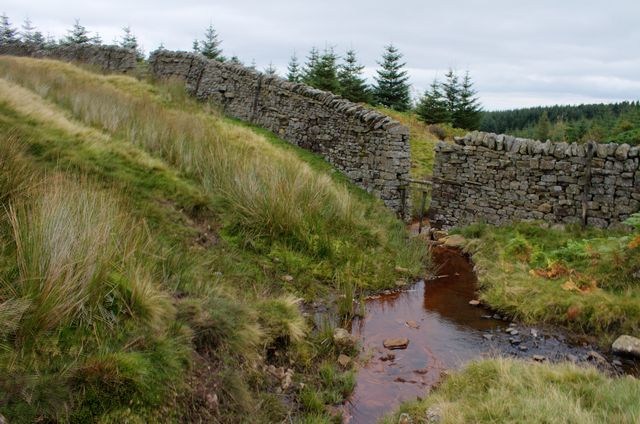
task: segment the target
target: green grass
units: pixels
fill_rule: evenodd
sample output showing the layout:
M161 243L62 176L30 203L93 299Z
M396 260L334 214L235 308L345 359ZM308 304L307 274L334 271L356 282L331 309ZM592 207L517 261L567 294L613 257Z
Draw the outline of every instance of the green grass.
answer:
M551 365L504 359L493 359L468 364L463 370L445 378L444 382L424 400L404 404L396 416L388 418L382 422L389 424L398 422L399 413L408 413L416 423L428 423L427 416L439 416L441 424L476 423L628 423L637 423L640 419L640 382L632 377L610 378L593 368L579 367L570 363Z
M327 368L340 352L332 344L330 326L314 333L299 311L299 299L333 299L346 286L355 293L393 285L398 265L418 274L427 264L425 247L408 240L403 226L371 196L354 186L318 157L281 141L272 135L221 117L214 107L192 101L178 84L149 84L128 77L96 75L66 64L0 57L0 132L0 201L11 210L0 219L0 315L7 324L0 333L0 391L0 412L14 423L40 420L120 422L197 421L242 422L248 415L256 422L278 422L291 414L303 421L329 422L327 411L309 412L304 408L298 382L322 395L322 402L337 403L353 388L352 373ZM262 371L267 363L294 368L296 383L288 394L278 394L273 381ZM285 406L285 399L298 399L293 408ZM208 406L215 394L217 408Z
M500 227L477 224L458 231L470 240L467 248L472 254L478 270L481 299L492 307L511 316L529 323L543 322L562 325L580 333L598 335L601 343L607 343L622 333L634 335L640 334L640 280L634 275L640 268L640 249L629 245L634 235L614 232L610 230L584 229L579 227L553 228L540 223L521 223L515 225Z

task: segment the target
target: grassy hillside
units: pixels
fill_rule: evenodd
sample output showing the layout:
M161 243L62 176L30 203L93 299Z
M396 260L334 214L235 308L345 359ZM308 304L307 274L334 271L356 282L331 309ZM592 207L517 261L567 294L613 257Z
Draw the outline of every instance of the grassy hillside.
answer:
M0 413L12 422L55 421L143 422L162 421L278 422L292 417L308 422L331 422L323 406L341 401L352 386L352 374L335 366L336 355L346 350L333 345L330 328L317 328L301 314L301 300L341 299L341 314L352 313L354 294L393 285L396 280L420 274L427 262L424 246L408 240L403 226L380 203L353 186L317 157L219 115L213 107L190 101L179 84L152 84L121 76L101 76L67 64L22 58L0 57L0 203L0 320L5 324L0 332Z

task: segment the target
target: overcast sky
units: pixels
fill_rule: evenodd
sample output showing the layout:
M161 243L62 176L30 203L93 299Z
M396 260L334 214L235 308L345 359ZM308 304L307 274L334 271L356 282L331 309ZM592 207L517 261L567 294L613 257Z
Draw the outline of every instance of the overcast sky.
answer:
M6 12L14 24L19 25L27 15L45 35L63 36L76 18L92 32L99 32L105 42L120 36L122 26L130 25L147 52L155 49L162 41L168 49L190 50L193 41L211 22L220 35L225 56L236 55L247 64L255 60L258 68L263 69L272 61L282 75L294 50L303 58L312 46L334 46L340 55L351 46L356 49L369 77L373 75L384 46L392 41L404 54L415 95L422 92L435 77L441 77L449 67L470 71L484 108L490 110L545 104L570 104L640 99L640 0L538 0L531 2L512 0L441 0L437 1L403 0L392 1L360 0L270 0L266 1L246 0L109 0L3 0L0 12Z

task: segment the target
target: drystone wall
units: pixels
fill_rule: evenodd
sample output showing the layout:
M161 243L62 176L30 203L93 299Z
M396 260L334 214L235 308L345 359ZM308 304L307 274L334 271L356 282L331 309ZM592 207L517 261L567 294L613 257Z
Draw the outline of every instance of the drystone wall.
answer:
M481 221L493 224L502 224L520 220L542 220L552 223L583 223L598 227L616 226L640 209L640 191L639 148L623 144L575 144L543 142L474 131L463 138L457 138L454 144L441 142L437 144L432 197L429 214L433 225L442 229Z
M264 127L291 143L320 154L357 185L382 199L386 206L403 216L409 205L404 190L410 167L409 129L389 117L348 101L338 96L300 84L289 82L277 77L270 77L243 66L206 59L202 56L189 53L160 50L153 53L150 58L150 73L158 78L178 78L185 81L188 91L202 100L210 100L220 105L227 115Z
M115 46L93 45L89 44L85 45L65 45L43 46L38 44L18 42L12 43L0 44L0 55L25 56L39 58L46 58L72 62L84 63L96 66L107 72L125 73L129 73L135 70L136 66L136 54L134 50L122 48Z

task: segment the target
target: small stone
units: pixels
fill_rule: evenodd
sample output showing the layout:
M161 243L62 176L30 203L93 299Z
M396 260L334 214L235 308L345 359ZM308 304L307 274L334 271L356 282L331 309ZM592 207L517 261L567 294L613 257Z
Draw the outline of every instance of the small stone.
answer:
M380 359L382 361L392 361L395 359L395 355L392 353L387 353L387 354L380 356L379 360Z
M546 357L541 355L533 355L533 360L538 362L542 362L546 360Z
M413 424L413 421L411 417L406 413L402 413L399 418L398 423L399 424Z
M607 361L602 355L595 351L589 351L587 354L588 359L591 360L595 361L597 363L602 365L607 364Z
M481 302L478 300L472 300L468 302L470 304L468 305L475 306L479 306Z
M357 343L357 339L349 333L346 329L340 328L335 328L333 334L333 340L336 346L343 348L348 348L353 347Z
M621 361L616 359L612 361L612 364L616 366L621 366L623 365Z
M409 270L406 268L398 266L395 267L395 272L405 274L409 273Z
M493 319L498 320L502 320L502 317L498 314L494 314L493 317Z
M490 315L483 315L482 314L481 319L485 319L488 320L494 318Z
M640 339L627 335L622 335L615 340L612 346L613 353L619 354L632 355L630 356L640 357Z
M538 336L538 331L535 329L531 329L530 332L532 337L537 338Z
M292 282L294 280L293 276L289 275L285 275L281 277L282 280L286 282Z
M519 338L511 337L513 338L509 338L509 342L513 345L518 345L523 341Z
M345 368L351 363L351 359L349 356L342 354L340 354L337 360L340 365Z
M528 347L525 345L519 345L518 348L519 350L524 352L527 351L528 351Z
M510 334L513 336L515 336L519 334L518 330L512 329L512 331L510 331Z
M390 339L385 339L383 342L383 346L388 349L392 350L397 349L405 349L407 348L409 343L409 339L405 338L388 338Z
M566 357L568 361L575 363L579 362L579 358L576 356L572 354L567 354Z
M442 418L442 413L440 408L436 406L432 406L427 410L426 415L426 422L429 423L440 423Z
M467 242L465 238L463 236L455 234L450 236L445 237L443 241L445 246L455 248L461 248L465 246Z
M395 281L395 285L398 287L404 287L406 285L406 281L402 279Z
M419 325L416 321L410 320L408 321L406 321L406 325L410 328L415 329L419 329L420 326Z
M483 334L483 338L489 341L493 340L493 338L494 336L490 334Z

